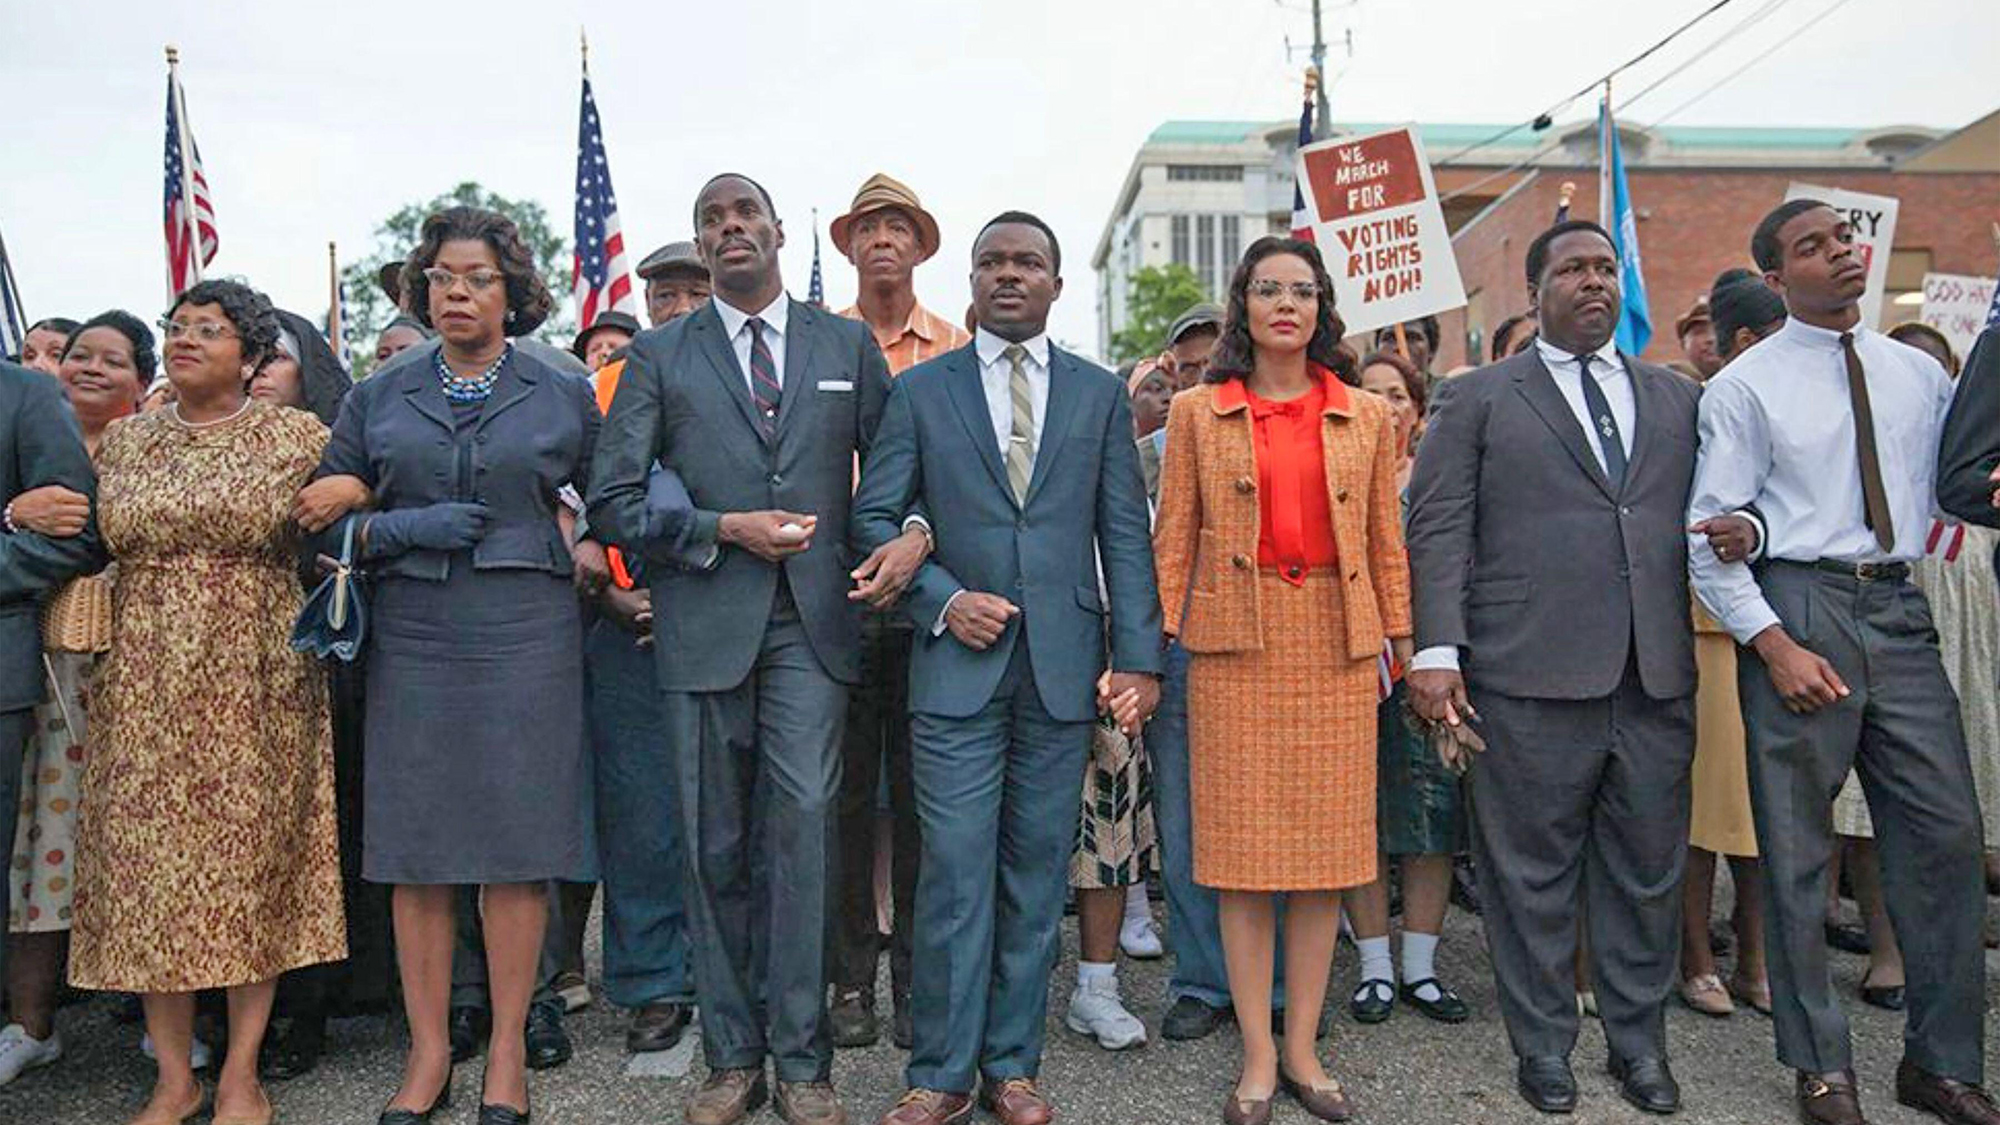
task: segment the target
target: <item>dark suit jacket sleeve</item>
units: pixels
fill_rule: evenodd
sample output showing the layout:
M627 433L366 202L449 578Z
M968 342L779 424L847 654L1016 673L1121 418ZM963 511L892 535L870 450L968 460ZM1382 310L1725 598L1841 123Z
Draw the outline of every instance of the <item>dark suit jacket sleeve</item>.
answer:
M1984 329L1968 357L1942 433L1938 470L1938 501L1941 509L1961 519L1991 527L2000 527L2000 511L1991 504L1995 485L1990 476L2000 461L2000 328Z
M630 351L609 412L596 436L586 495L588 520L596 535L609 542L626 545L643 543L649 478L656 461L664 461L659 436L662 432L661 373L657 351L658 337L637 340ZM714 542L714 517L708 521L705 542ZM699 525L691 535L703 535Z
M365 441L367 411L378 387L366 387L350 392L341 402L319 465L313 476L317 479L337 475L350 475L358 478L373 490L377 483Z
M77 424L55 380L38 376L23 384L20 408L13 418L16 477L23 491L56 484L94 498L96 479ZM0 534L0 603L37 596L76 575L100 570L104 557L94 512L80 535L57 539L25 531Z
M914 385L906 379L890 384L880 425L874 433L851 510L851 538L858 551L865 555L900 535L902 520L924 488L914 409ZM964 587L933 558L923 563L899 606L918 628L931 630L950 598Z
M867 327L856 322L859 343L857 431L855 437L855 446L861 460L865 463L884 416L891 380L885 357Z
M1469 375L1441 382L1434 392L1429 419L1412 473L1407 531L1415 622L1416 648L1467 645L1464 598L1475 541L1477 502L1487 389L1469 382Z
M1109 597L1111 667L1114 672L1163 674L1160 596L1156 578L1150 530L1150 509L1136 444L1131 436L1135 428L1129 399L1121 387L1110 385L1113 401L1104 438L1105 461L1099 474L1096 517L1098 546Z

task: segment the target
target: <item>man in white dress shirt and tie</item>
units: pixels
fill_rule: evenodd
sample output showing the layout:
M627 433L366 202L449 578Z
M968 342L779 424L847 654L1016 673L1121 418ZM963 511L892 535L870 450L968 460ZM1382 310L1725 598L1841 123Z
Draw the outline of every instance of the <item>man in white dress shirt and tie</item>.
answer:
M1680 1092L1667 1066L1663 1006L1676 975L1680 884L1689 825L1695 674L1683 520L1693 469L1698 385L1670 371L1620 354L1611 342L1620 314L1619 260L1607 234L1594 223L1571 221L1552 226L1527 250L1527 279L1542 331L1535 347L1439 385L1412 479L1408 533L1419 649L1409 676L1414 707L1430 721L1474 723L1488 747L1471 765L1470 786L1486 929L1521 1095L1543 1112L1568 1113L1578 1098L1568 1059L1579 1029L1572 974L1579 904L1586 903L1596 987L1614 1074L1626 1099L1651 1112L1674 1112Z
M1938 445L1953 386L1935 359L1866 328L1858 312L1867 274L1845 218L1824 203L1796 199L1767 215L1753 236L1752 255L1788 308L1786 327L1740 356L1710 384L1700 408L1700 451L1690 521L1751 509L1762 527L1754 557L1720 557L1700 538L1690 538L1692 579L1703 602L1745 649L1738 668L1753 804L1768 898L1769 961L1779 1059L1796 1070L1801 1119L1831 1125L1861 1123L1846 1020L1830 982L1821 925L1833 839L1829 807L1851 766L1859 772L1873 815L1888 905L1907 966L1908 1021L1896 1097L1956 1125L1997 1125L2000 1115L1982 1090L1984 987L1981 825L1956 701L1943 669L1926 599L1907 579L1932 520Z

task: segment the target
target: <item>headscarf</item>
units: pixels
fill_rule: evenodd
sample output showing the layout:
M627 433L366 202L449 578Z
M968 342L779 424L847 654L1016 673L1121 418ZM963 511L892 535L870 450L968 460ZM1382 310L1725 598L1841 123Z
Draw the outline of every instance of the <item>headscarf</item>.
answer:
M334 422L340 404L353 385L351 376L312 322L303 316L281 309L275 310L280 324L280 349L293 356L300 367L300 386L305 408L329 426Z

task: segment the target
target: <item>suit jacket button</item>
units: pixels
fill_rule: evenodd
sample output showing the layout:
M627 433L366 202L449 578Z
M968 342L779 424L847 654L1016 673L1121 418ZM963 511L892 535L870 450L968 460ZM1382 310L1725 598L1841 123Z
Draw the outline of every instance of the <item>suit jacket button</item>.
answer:
M1248 477L1240 477L1234 482L1234 486L1237 492L1241 494L1249 494L1254 492L1254 482Z
M1295 579L1302 577L1303 573L1303 568L1297 565L1292 565L1287 568L1287 573L1288 577Z
M1231 561L1233 566L1240 570L1247 570L1250 566L1250 559L1245 555L1240 553L1233 556Z
M774 486L781 486L784 482L783 475L774 473L769 478L769 483Z
M1344 488L1336 490L1335 497L1336 501L1341 502L1345 502L1348 497L1348 490Z

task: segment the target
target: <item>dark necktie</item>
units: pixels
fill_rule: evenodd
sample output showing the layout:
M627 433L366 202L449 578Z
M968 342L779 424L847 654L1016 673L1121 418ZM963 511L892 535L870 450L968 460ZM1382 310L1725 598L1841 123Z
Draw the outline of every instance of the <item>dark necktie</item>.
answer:
M1592 354L1576 355L1584 399L1596 440L1600 448L1605 475L1614 492L1621 490L1627 465L1627 459L1619 428L1607 398L1590 370Z
M1884 552L1893 552L1895 534L1880 467L1871 405L1863 367L1851 332L1841 335L1853 417L1863 496L1865 526L1872 531L1879 546Z
M775 432L777 415L782 396L782 385L779 379L773 355L764 337L766 325L761 319L752 317L746 323L751 333L750 370L753 400L767 437Z

